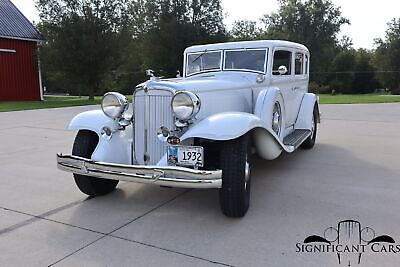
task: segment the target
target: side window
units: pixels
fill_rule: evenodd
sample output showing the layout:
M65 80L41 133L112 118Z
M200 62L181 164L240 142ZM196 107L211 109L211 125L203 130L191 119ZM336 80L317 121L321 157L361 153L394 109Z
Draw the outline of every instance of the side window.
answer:
M302 53L296 53L295 60L295 75L299 75L303 74L305 69L304 67L305 63L304 56Z
M309 59L308 55L304 55L304 74L308 74L309 64Z
M292 73L291 68L291 62L292 52L288 51L280 50L278 50L274 52L273 65L273 69L272 74L275 75L280 75L278 70L280 66L285 66L287 70L287 73L283 75L289 75Z

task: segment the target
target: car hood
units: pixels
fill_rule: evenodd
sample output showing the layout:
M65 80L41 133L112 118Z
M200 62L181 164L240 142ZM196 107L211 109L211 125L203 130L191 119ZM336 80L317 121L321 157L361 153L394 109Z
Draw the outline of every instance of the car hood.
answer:
M211 74L198 75L187 78L177 78L169 79L151 80L145 83L149 88L155 87L159 87L171 89L177 91L184 91L182 90L190 91L195 93L199 93L208 91L223 90L227 90L247 88L251 88L252 84L246 76L238 74L233 75L231 74L217 74L219 75ZM144 84L138 85L143 86Z

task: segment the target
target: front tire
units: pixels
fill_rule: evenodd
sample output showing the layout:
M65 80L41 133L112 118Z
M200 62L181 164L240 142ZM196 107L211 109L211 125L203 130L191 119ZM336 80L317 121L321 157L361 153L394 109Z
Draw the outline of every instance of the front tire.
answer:
M243 217L246 213L249 207L251 179L251 162L250 139L250 133L236 139L223 142L221 148L221 152L220 159L221 157L222 180L222 187L219 193L221 210L227 217Z
M118 180L114 180L98 178L77 174L73 174L76 184L80 190L82 192L92 197L104 195L109 193L113 191L116 187L119 181ZM77 135L74 142L72 153L72 155L90 159L98 143L98 136L93 132L85 130L80 130Z

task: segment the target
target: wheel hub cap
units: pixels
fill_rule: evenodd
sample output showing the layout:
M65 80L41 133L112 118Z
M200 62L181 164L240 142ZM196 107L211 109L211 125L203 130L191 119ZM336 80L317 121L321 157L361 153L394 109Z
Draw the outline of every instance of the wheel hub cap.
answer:
M250 180L251 170L250 164L248 160L248 157L246 157L245 170L245 190L247 189L248 181Z
M279 102L275 103L272 115L272 130L278 135L280 134L281 126L281 111L279 103L277 103Z

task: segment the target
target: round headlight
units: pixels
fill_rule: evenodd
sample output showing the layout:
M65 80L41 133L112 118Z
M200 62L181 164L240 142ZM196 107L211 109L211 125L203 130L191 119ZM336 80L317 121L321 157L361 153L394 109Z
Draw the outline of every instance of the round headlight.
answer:
M102 101L101 105L102 109L106 116L107 116L113 119L121 118L124 112L127 110L128 106L128 102L127 98L123 95L119 93L115 92L109 92L104 95Z
M198 97L194 93L188 92L179 92L174 95L174 96L172 100L172 108L176 118L180 120L188 120L192 118L199 112L200 108L200 101Z

